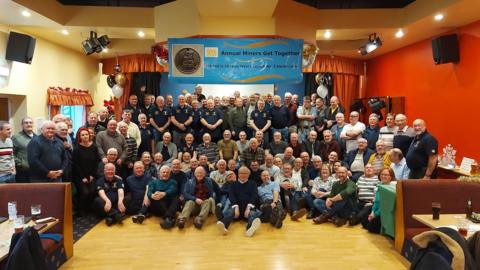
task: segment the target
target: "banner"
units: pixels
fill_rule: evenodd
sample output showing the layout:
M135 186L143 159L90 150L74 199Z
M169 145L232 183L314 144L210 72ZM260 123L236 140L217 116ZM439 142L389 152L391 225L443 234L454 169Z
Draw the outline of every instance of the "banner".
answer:
M179 83L229 84L257 84L290 83L302 81L302 58L303 40L299 39L268 38L248 39L237 39L229 38L223 39L209 38L205 39L189 38L173 38L168 40L169 52L169 80Z

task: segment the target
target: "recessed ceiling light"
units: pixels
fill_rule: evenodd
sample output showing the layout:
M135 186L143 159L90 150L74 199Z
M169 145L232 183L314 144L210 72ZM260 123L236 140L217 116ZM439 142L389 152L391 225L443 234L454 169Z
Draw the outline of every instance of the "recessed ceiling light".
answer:
M31 15L31 13L29 11L25 10L24 10L20 13L25 17L30 17Z
M323 36L325 37L323 38L330 39L332 35L332 34L330 30L327 30L325 31Z
M137 35L140 37L144 37L145 35L146 34L142 31L138 31Z
M404 33L402 29L400 29L395 33L395 36L396 38L400 38L404 36Z
M61 33L64 35L69 35L69 31L65 29L64 29L60 31L62 32Z
M102 52L107 53L108 52L108 48L104 48L103 47Z
M443 20L444 16L443 14L439 13L440 14L436 14L434 17L434 18L436 21L440 21Z

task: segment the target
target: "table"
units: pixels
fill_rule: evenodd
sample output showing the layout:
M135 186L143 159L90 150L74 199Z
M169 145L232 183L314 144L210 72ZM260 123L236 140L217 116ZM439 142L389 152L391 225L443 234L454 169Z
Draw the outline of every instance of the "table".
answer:
M437 169L437 179L457 179L461 176L472 176L469 172L465 172L465 171L459 169L459 167L453 168L447 166L442 164L438 164Z
M440 227L449 227L453 229L457 229L458 219L465 219L465 213L462 214L440 214L440 218L437 220L433 220L432 214L416 214L412 215L412 218L429 227L433 229ZM476 231L480 230L480 225L469 221L469 230L467 236L467 238L474 234Z
M389 185L378 185L378 188L380 203L381 232L382 234L390 236L394 238L395 236L395 223L396 201L396 186L391 184Z
M8 256L10 245L11 238L13 233L13 221L8 220L0 224L0 261L4 260ZM57 218L56 220L51 222L47 223L47 226L43 227L42 229L38 231L39 234L43 233L47 231L60 222ZM25 225L28 227L29 226L33 226L35 225L34 221L31 221Z

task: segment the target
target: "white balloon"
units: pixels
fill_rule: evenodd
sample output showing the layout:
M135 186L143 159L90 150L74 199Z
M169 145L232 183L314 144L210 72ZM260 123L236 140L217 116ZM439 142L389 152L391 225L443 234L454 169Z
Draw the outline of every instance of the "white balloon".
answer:
M316 55L312 55L308 56L308 58L303 57L302 60L302 67L305 68L310 68L313 64L315 61L315 59Z
M168 60L164 59L159 56L156 56L156 59L157 61L162 67L166 65L167 63L168 65Z
M119 98L123 95L123 91L124 89L120 85L116 84L112 87L112 91L113 95L117 98Z
M317 89L317 92L318 96L324 99L325 99L325 98L328 94L328 89L324 84L320 84Z

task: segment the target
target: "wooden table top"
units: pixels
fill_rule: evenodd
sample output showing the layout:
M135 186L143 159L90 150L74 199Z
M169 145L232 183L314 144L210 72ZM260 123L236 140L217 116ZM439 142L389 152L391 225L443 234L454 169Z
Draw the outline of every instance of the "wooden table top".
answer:
M9 251L11 238L13 233L13 221L8 220L0 224L0 261L4 260L8 255ZM47 222L47 226L43 227L42 229L38 231L39 234L43 233L47 231L60 222L57 218L56 220L48 223ZM31 221L25 225L27 226L26 227L30 226L34 226L37 225L33 222L35 221Z
M412 218L429 227L433 229L440 227L449 227L453 229L457 229L457 225L460 219L466 220L465 214L440 214L440 218L437 220L433 220L432 214L413 214ZM467 220L469 224L469 229L467 237L469 237L475 233L476 231L480 230L480 224L476 224L469 220Z

